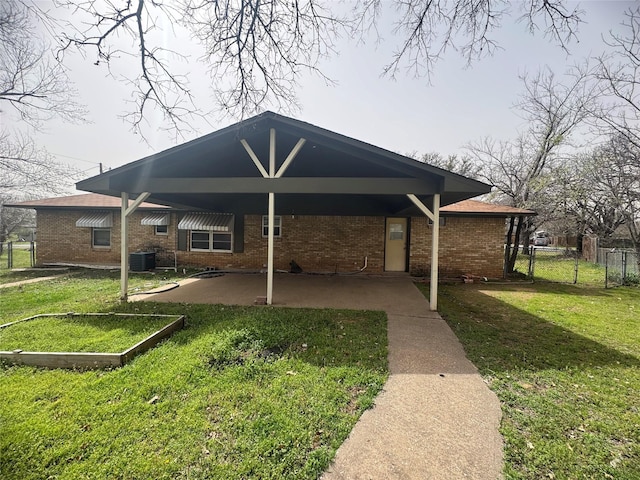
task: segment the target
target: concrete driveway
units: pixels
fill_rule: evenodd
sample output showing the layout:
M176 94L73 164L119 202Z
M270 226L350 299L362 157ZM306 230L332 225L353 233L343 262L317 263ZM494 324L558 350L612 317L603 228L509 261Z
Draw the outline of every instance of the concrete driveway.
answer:
M453 332L437 313L429 311L428 302L408 277L324 276L282 274L274 278L274 306L384 310L388 317L389 362L390 376L374 407L363 414L348 438L339 449L333 463L323 476L322 480L395 479L456 479L493 480L502 476L502 439L498 431L501 415L499 400L488 388L464 352ZM131 298L154 301L248 305L253 304L257 296L265 296L266 276L257 274L228 274L221 277L185 280L179 288L164 293Z

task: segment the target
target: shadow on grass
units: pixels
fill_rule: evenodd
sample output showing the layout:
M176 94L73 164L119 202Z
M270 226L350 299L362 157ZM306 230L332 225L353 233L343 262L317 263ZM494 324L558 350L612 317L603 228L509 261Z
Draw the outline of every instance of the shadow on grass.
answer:
M476 285L471 288L463 287L449 287L441 291L440 304L441 313L463 344L468 355L483 374L521 370L533 371L551 369L563 370L576 368L603 367L611 365L634 367L640 366L640 358L622 352L524 311L483 293ZM568 286L545 286L525 287L506 286L504 290L517 291L526 294L552 291L561 287L563 293L598 296L603 294Z

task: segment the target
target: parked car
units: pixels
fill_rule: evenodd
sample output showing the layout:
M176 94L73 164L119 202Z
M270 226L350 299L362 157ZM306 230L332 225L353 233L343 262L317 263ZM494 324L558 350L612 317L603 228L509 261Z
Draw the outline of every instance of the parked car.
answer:
M550 243L550 239L548 233L544 231L539 231L534 233L533 244L535 246L548 246Z

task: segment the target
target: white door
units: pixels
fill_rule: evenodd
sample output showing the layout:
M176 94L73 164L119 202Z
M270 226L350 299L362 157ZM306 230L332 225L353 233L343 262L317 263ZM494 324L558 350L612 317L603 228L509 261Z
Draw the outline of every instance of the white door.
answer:
M385 271L398 272L402 272L406 271L407 245L407 218L386 218L386 225L385 258Z

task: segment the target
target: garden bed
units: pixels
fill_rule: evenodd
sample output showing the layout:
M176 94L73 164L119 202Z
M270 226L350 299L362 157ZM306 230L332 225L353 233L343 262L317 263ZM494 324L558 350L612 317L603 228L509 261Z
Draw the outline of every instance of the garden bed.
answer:
M52 368L96 369L122 367L135 356L148 350L184 326L184 315L131 314L116 313L69 313L37 315L0 326L0 361L16 364Z

